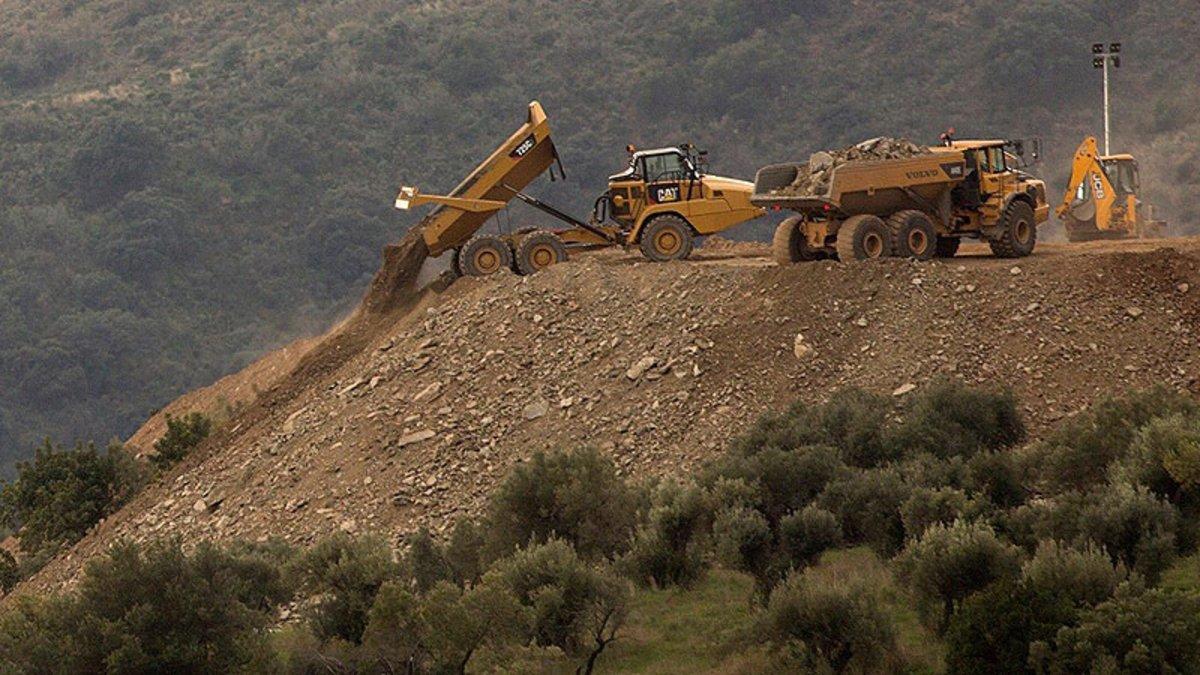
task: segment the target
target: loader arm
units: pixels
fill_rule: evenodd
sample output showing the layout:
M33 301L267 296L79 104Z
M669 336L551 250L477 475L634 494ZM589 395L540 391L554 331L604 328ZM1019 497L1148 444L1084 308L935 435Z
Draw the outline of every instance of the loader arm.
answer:
M1061 204L1056 210L1056 214L1063 219L1072 218L1079 221L1094 221L1096 229L1106 230L1111 228L1111 216L1116 197L1116 191L1099 159L1098 149L1095 138L1089 136L1082 141L1073 158L1071 176Z

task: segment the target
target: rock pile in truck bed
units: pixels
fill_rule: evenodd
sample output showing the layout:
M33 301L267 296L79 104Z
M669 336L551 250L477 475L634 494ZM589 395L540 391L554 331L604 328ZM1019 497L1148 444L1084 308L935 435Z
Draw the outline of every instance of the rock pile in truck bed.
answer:
M775 194L793 196L822 196L828 192L830 185L829 181L833 171L837 167L850 162L883 160L913 157L931 153L928 149L905 139L878 137L838 150L821 151L813 154L809 160L808 171L801 170L793 183L777 190Z

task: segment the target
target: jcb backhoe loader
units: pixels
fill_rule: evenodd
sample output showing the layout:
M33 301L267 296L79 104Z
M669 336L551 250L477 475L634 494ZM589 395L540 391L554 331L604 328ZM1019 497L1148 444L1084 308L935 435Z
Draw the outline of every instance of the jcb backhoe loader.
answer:
M530 103L528 120L448 195L424 194L414 187L402 187L394 205L401 210L430 203L439 205L418 224L432 257L450 251L459 274L484 276L508 267L525 275L567 259L569 251L609 246L638 247L648 259L658 262L688 258L693 249L695 237L718 233L766 213L749 203L753 183L705 174L706 156L689 145L640 151L631 148L628 168L609 178L608 190L595 201L592 215L583 221L521 191L543 172L563 167L550 136L547 116L537 101ZM549 230L528 228L497 234L478 234L490 218L504 209L515 198L571 226L564 229Z
M1163 237L1167 232L1166 221L1154 219L1154 207L1145 204L1139 199L1140 185L1138 165L1133 156L1126 154L1103 156L1099 155L1095 137L1086 137L1074 155L1070 180L1062 202L1055 213L1063 220L1068 239L1073 242L1104 239L1143 238Z

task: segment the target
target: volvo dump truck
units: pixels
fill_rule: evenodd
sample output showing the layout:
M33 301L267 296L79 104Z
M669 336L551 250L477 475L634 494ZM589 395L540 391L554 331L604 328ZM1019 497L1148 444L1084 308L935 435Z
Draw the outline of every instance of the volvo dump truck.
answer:
M437 205L418 225L432 257L451 252L457 273L479 277L509 268L525 275L567 259L570 252L608 246L638 247L648 259L659 262L688 258L697 237L714 234L764 214L764 210L749 203L753 183L705 174L706 155L690 145L639 151L631 147L627 169L608 178L608 188L595 202L591 216L580 219L522 191L543 172L563 174L562 163L552 139L548 119L541 105L536 101L529 104L527 121L447 195L427 194L414 187L401 187L394 206L405 210L428 203ZM479 232L496 215L516 199L568 225L560 229L518 228L491 234Z
M1024 257L1034 250L1038 226L1050 216L1043 183L1012 164L1026 153L1024 142L993 140L964 140L922 150L913 156L878 160L852 161L833 167L819 194L792 194L790 187L811 170L810 164L791 163L766 166L757 172L751 203L765 208L793 210L797 213L778 224L773 243L773 255L781 264L832 257L845 261L897 256L924 259L955 256L962 238L988 241L994 254L1000 257Z
M1154 218L1154 208L1140 200L1140 180L1138 164L1132 155L1122 154L1103 156L1099 154L1096 139L1090 136L1084 139L1074 155L1070 179L1061 204L1055 212L1063 222L1069 241L1075 242L1102 239L1147 238L1167 236L1167 222Z

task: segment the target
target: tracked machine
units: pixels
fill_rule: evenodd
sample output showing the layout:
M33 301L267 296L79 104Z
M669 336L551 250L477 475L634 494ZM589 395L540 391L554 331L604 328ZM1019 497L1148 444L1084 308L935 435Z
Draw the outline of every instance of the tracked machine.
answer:
M1061 204L1056 212L1063 222L1069 240L1075 242L1105 239L1152 238L1167 236L1167 222L1155 218L1154 208L1140 200L1140 178L1138 165L1132 154L1100 155L1095 137L1086 137L1074 155L1070 180Z
M541 105L536 101L529 104L527 121L447 195L427 194L414 187L402 187L394 205L401 210L434 203L436 207L418 224L431 256L453 255L453 268L462 275L483 276L508 268L525 275L566 260L572 252L609 246L638 247L649 260L660 262L687 258L694 249L695 238L720 232L764 214L764 210L749 203L753 183L706 174L707 155L688 145L640 151L631 148L627 169L610 177L607 190L595 201L592 214L583 220L523 191L542 173L563 174L562 163L551 137L549 122ZM511 231L482 232L486 225L515 199L568 225L557 229L517 228Z
M849 162L833 167L819 194L790 192L803 172L813 171L812 162L776 164L758 170L751 203L765 208L795 211L777 227L773 245L774 258L782 264L825 258L836 258L846 261L896 256L923 259L954 256L962 239L980 239L989 243L994 254L1000 257L1024 257L1034 250L1038 226L1049 218L1044 183L1014 164L1025 155L1025 142L997 140L963 140L925 149L915 156Z

